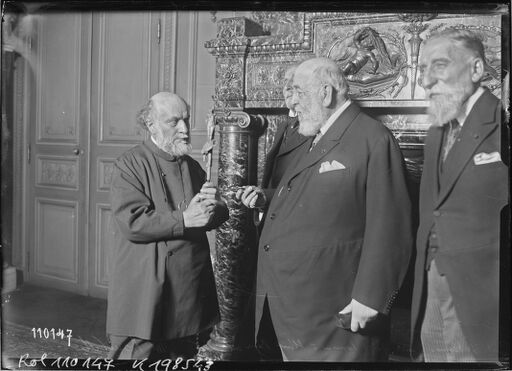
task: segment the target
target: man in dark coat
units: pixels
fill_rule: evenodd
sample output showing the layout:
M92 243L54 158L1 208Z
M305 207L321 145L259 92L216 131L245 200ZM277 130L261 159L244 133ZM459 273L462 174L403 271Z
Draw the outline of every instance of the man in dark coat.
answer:
M425 144L424 165L420 189L420 223L417 236L417 252L412 307L412 330L413 356L417 357L420 339L425 362L465 361L497 361L498 351L500 213L508 201L508 170L501 157L501 109L499 100L480 85L485 69L484 49L481 40L468 30L448 30L432 36L423 47L420 66L426 95L430 100L429 114L432 123Z
M139 121L152 134L150 139L126 152L116 160L111 189L111 202L115 228L115 245L112 256L113 266L109 284L107 322L107 332L110 336L111 346L110 359L124 359L193 357L196 351L196 335L215 324L218 319L218 306L206 231L215 228L229 218L226 204L221 200L214 185L205 181L205 173L197 162L187 155L190 149L189 138L189 112L187 104L177 95L163 91L153 96L139 115Z
M301 134L310 137L311 149L303 153L293 168L287 169L270 204L259 244L256 302L256 330L261 319L265 302L268 301L270 315L284 359L295 361L374 361L386 359L382 343L387 327L386 316L399 289L407 269L411 249L410 204L404 173L404 163L398 144L388 129L362 112L357 105L347 98L348 87L342 72L334 61L324 58L315 58L302 63L295 72L293 82L293 106L298 114ZM351 317L346 328L336 319L340 313Z

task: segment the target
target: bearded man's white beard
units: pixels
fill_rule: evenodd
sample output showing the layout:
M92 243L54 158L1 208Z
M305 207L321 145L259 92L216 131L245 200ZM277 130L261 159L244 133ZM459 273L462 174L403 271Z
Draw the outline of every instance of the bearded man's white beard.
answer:
M436 95L430 99L430 104L427 110L429 117L429 121L435 126L442 126L445 124L458 117L462 111L463 105L467 98L463 88L446 95L444 94Z
M165 152L172 156L179 157L185 156L191 152L192 146L190 143L179 140L173 139L166 141L167 140L162 141L157 139L157 146Z
M303 120L302 122L299 118L299 127L298 131L301 135L309 137L314 136L317 134L322 126L322 121Z
M170 154L177 157L181 157L186 155L190 153L192 146L190 143L187 143L180 141L176 143L174 142L170 143L165 146L165 151Z

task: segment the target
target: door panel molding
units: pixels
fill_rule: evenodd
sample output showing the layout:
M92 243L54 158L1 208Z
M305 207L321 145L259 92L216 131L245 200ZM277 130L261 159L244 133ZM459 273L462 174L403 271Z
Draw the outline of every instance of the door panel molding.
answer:
M112 225L113 221L112 216L112 212L109 204L99 203L96 206L96 240L95 247L96 245L95 257L96 255L95 264L95 285L107 289L108 287L108 278L109 278L113 247L114 243L114 237Z
M56 156L36 155L36 186L41 187L54 188L61 188L79 190L79 180L80 176L79 171L79 159L75 157L63 156Z
M78 243L79 213L79 202L75 201L67 201L56 199L37 197L35 200L36 205L35 240L34 274L44 276L56 280L66 281L72 283L77 284L79 275L78 270L79 262Z
M72 15L65 17L50 14L41 19L38 24L39 44L46 46L39 50L36 77L37 92L36 97L36 110L37 144L79 143L79 132L80 82L76 77L80 75L81 67L82 28L80 15ZM66 54L66 58L62 58L62 50L71 50ZM61 91L66 91L70 94L61 95ZM70 30L69 32L62 32L63 29Z
M150 75L151 55L148 41L151 36L151 17L149 13L143 15L139 14L115 13L99 14L99 69L97 77L99 82L98 104L100 135L98 139L98 145L105 144L109 145L116 144L136 144L144 139L144 130L136 125L135 120L138 107L126 107L122 105L127 101L132 101L134 96L140 97L140 101L146 100L149 95L151 83ZM133 64L126 63L126 59L136 59L142 68L138 71L125 70ZM127 39L131 40L130 53L125 49L123 53L117 53L119 46L124 44ZM130 32L130 38L125 34ZM124 25L130 24L129 28ZM124 109L114 109L119 107Z
M109 192L112 179L113 170L114 170L115 159L111 158L101 157L97 157L97 167L98 178L97 187L97 191Z

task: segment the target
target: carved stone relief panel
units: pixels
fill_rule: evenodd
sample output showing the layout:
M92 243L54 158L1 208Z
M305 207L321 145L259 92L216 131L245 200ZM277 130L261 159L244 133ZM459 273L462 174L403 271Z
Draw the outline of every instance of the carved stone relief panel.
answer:
M453 15L397 15L393 17L384 14L370 18L353 16L335 20L329 17L311 20L315 23L314 44L314 51L317 56L326 56L338 62L350 84L352 98L374 100L423 98L423 90L415 88L422 85L418 82L417 64L423 41L434 31L446 28L463 28L472 30L482 37L485 45L488 62L486 85L499 96L501 60L500 59L501 47L500 16L483 16L465 17Z
M283 90L285 73L288 68L299 63L312 54L296 53L278 53L274 54L259 54L248 57L247 65L246 88L247 95L245 105L247 108L258 107L284 107Z
M265 33L272 36L272 38L261 38L252 43L251 46L273 44L279 43L284 44L301 43L303 39L304 31L303 23L304 13L286 11L288 12L256 11L252 13L252 19L256 22L261 25Z
M237 108L242 108L244 103L244 91L243 76L245 76L245 62L243 56L229 56L225 57L219 57L216 67L215 100L216 105L219 101L223 101L227 106Z
M52 187L71 189L78 190L78 182L79 176L78 163L78 159L73 157L69 157L37 156L37 173L37 186Z

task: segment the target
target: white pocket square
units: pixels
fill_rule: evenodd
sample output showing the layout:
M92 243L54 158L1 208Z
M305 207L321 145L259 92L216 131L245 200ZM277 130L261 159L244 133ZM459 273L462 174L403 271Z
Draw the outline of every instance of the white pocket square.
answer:
M346 168L344 165L339 162L335 160L331 161L333 162L326 161L322 163L319 169L319 173L322 173L337 170L342 170Z
M501 157L499 152L495 151L497 152L488 153L482 152L475 155L473 159L475 164L475 165L479 165L491 163L501 161Z

